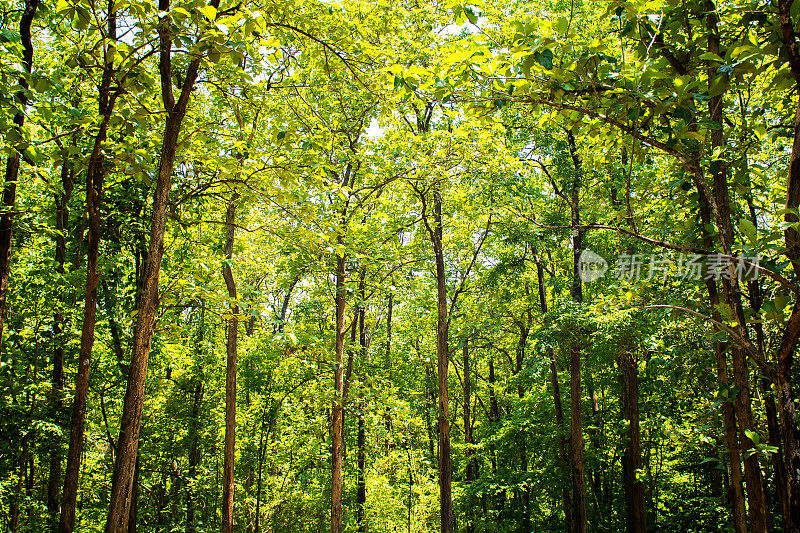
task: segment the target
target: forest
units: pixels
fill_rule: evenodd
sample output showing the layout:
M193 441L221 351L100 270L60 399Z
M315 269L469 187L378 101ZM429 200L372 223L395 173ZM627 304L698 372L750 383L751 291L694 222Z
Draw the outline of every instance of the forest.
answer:
M0 158L4 174L0 213L0 525L8 533L267 533L800 532L800 429L795 351L800 335L800 0L138 0L0 0Z

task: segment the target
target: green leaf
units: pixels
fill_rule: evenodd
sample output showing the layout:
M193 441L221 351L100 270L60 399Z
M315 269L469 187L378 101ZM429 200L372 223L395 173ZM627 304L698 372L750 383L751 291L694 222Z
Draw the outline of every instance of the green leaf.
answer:
M463 11L469 22L473 24L477 24L478 18L474 11L473 12L473 8L468 6L464 6Z
M730 80L728 74L721 74L712 79L709 85L709 95L712 97L717 96L722 94L728 90L730 84Z
M700 56L700 59L703 60L710 61L714 61L722 63L725 61L723 58L716 54L710 52L706 52Z
M553 58L554 56L552 50L548 49L543 50L534 52L533 56L536 62L540 64L544 68L547 70L551 70L553 67Z
M58 0L56 8L56 12L60 14L66 13L67 12L72 9L74 7L65 0Z
M739 224L739 228L742 233L746 236L749 241L754 245L757 240L757 233L755 225L751 221L747 219L742 219Z
M760 442L760 438L758 434L750 430L744 430L745 435L757 446Z
M216 18L217 14L217 10L215 7L208 5L198 8L199 12L206 16L206 17L210 22L214 22Z

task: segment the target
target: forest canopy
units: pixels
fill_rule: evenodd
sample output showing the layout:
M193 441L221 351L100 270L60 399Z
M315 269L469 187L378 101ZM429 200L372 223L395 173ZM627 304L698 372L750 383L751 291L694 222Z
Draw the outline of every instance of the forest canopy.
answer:
M396 532L800 532L800 449L795 356L800 320L800 0L469 0L286 0L1 0L0 7L0 157L4 173L0 228L0 523L9 533Z

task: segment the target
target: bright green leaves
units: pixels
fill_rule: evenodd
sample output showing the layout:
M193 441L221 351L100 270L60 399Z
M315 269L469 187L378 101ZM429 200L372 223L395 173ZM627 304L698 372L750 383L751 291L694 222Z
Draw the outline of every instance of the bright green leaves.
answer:
M206 6L199 7L198 10L201 13L212 23L216 20L217 14L217 10L214 6L208 5L204 5Z
M92 18L89 10L79 2L71 4L69 0L58 0L56 8L57 13L66 15L71 21L74 28L78 30L84 30L89 26L92 21Z
M739 224L739 228L742 233L747 239L751 245L755 245L757 242L757 233L755 225L749 220L743 217Z
M718 96L726 92L730 85L730 77L726 74L720 74L715 77L709 82L709 96L713 97Z
M552 50L546 47L545 49L537 51L532 54L533 59L540 65L547 70L551 70L553 67L553 60L554 56Z

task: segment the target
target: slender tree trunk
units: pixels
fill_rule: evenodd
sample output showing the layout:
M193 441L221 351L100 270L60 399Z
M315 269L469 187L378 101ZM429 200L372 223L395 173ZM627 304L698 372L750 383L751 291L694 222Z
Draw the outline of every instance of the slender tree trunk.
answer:
M61 173L62 191L55 194L56 216L55 271L63 277L66 254L66 232L69 221L69 203L74 187L73 165L67 161L65 153L65 161L62 166ZM63 336L64 316L60 306L54 312L52 329L53 349L53 368L51 380L52 384L51 402L54 420L57 424L61 425L61 415L63 408L63 384L64 340ZM62 448L59 440L54 439L51 449L48 479L47 500L48 509L53 525L57 526L58 520L61 482ZM57 305L65 303L63 293Z
M363 414L360 414L358 418L358 434L357 438L358 456L357 490L356 495L357 519L358 529L359 533L366 533L367 529L367 524L365 518L366 490L366 482L365 478L366 470L365 437L365 422Z
M494 357L492 353L489 359L489 372L488 377L489 389L490 411L489 413L490 417L490 422L498 422L500 419L500 412L495 390L495 384L496 380L494 364Z
M792 314L784 333L779 348L776 380L778 405L782 424L783 440L789 499L789 515L792 519L789 531L793 533L800 533L800 471L800 431L796 414L795 395L792 384L794 351L800 334L800 302L796 302ZM787 195L785 221L794 223L799 220L792 210L800 206L800 50L791 11L793 0L777 0L782 48L786 56L796 83L796 92L797 104L793 132L793 140L787 182ZM800 274L800 234L790 225L785 231L786 255L792 261L795 272Z
M171 52L172 42L172 31L168 16L159 23L160 52L159 59L159 72L161 77L162 97L167 114L152 209L149 247L142 277L142 286L137 297L138 306L132 341L132 354L118 440L118 457L115 465L107 520L105 528L105 533L126 533L132 489L135 461L138 444L145 390L147 367L158 305L158 287L164 247L168 200L178 141L182 123L197 76L201 58L196 57L187 65L179 98L176 102L173 97ZM165 12L170 11L169 0L159 0L159 10ZM218 0L211 0L208 4L216 8L220 5Z
M573 525L575 533L584 533L588 530L584 465L584 444L582 424L581 361L581 349L578 342L573 341L570 346L570 385L571 397L570 414L571 420L570 443L570 461L572 474L573 518ZM580 224L580 216L579 203L582 180L581 162L572 131L567 131L568 144L574 168L574 174L570 202L572 227L577 228ZM574 229L572 234L573 256L573 279L571 289L572 302L579 303L583 301L580 273L580 257L582 250L582 231Z
M446 277L442 239L443 230L442 223L442 201L440 191L434 189L434 226L432 237L436 267L437 303L437 366L438 390L439 470L440 506L440 529L442 533L453 533L455 528L452 504L452 472L448 388L449 353L449 326Z
M766 513L760 467L757 454L750 453L754 445L744 432L754 430L752 419L749 378L745 356L742 348L737 345L731 345L734 382L738 390L735 400L735 408L739 423L740 439L744 457L744 469L750 524L753 531L759 533L767 530ZM711 167L713 174L713 190L719 215L723 225L720 229L724 252L731 255L732 249L733 231L730 212L727 178L724 161L713 161ZM739 320L738 331L746 337L747 333L743 315L738 281L734 275L728 279L722 278L726 302L731 306ZM717 55L721 54L720 39L717 27L718 22L714 0L706 0L706 25L708 32L708 52ZM710 98L708 103L711 120L723 125L723 103L721 94ZM725 143L721 125L720 128L710 130L711 144L712 148L723 148ZM719 63L710 60L708 68L709 83L718 75Z
M357 465L358 469L357 478L356 503L357 511L357 521L359 533L367 533L367 523L365 518L366 498L366 457L365 444L366 432L364 414L364 401L362 397L359 406L357 446L358 450ZM358 308L359 346L362 360L366 359L367 341L366 343L365 310L364 300L365 298L365 269L362 269L359 285L360 302Z
M471 379L470 356L468 340L464 338L462 347L464 382L463 418L464 430L465 456L465 480L467 487L467 491L477 477L477 465L474 458L472 421L470 409L471 395ZM474 533L475 529L474 522L474 514L468 500L466 508L465 525L465 533Z
M256 507L253 533L260 533L260 510L261 502L262 484L263 466L265 453L264 442L264 436L266 424L267 406L265 402L264 410L261 422L261 429L259 437L258 460L257 486L256 493Z
M74 527L81 455L83 446L89 376L95 333L98 289L100 277L98 269L99 245L101 237L101 215L100 211L105 175L102 145L106 138L108 124L112 116L116 100L120 93L120 87L111 92L113 72L113 62L106 60L98 93L100 126L95 138L87 169L86 206L88 224L87 263L84 309L76 381L70 428L70 438L59 525L59 533L71 533ZM113 8L113 3L109 3L108 16L108 37L111 42L116 39L116 26Z
M115 318L115 313L117 309L117 300L115 292L116 288L116 282L110 288L107 283L103 282L102 284L104 303L106 310L109 328L112 340L112 347L118 364L124 364L124 350L122 344L122 339L119 326ZM114 278L115 276L112 272L110 277Z
M223 477L222 528L222 533L233 533L233 516L235 480L234 471L236 421L236 390L238 323L239 306L236 301L237 297L236 287L232 272L231 265L235 231L235 212L238 195L234 193L226 212L226 223L227 231L224 251L227 259L223 269L223 274L231 304L231 315L227 322L226 345L227 360L226 371L226 402Z
M393 294L389 292L387 307L387 333L385 357L385 363L387 370L392 368L391 350L392 344L392 325L393 303ZM392 422L392 418L391 414L387 412L385 416L385 428L386 432L384 442L384 454L388 455L390 450L391 442Z
M334 384L335 395L331 418L331 444L332 448L331 465L331 518L330 529L331 533L342 533L342 507L343 477L342 473L344 454L344 404L346 393L346 384L344 368L344 350L346 330L345 322L346 304L346 257L344 251L336 254L335 281L336 286L335 303L335 316L336 322L335 345ZM352 174L352 169L348 164L342 178L342 186L347 187ZM343 229L337 233L337 244L341 249L345 245ZM347 203L340 212L342 229L346 224ZM356 328L355 320L351 327Z
M627 439L622 458L624 490L626 509L626 532L631 533L643 533L647 532L646 521L644 483L637 479L636 471L642 467L641 442L639 419L638 388L638 364L634 356L629 353L623 353L618 359L618 364L620 371L620 380L622 392L622 415L628 426Z
M737 433L734 404L728 400L722 403L723 424L728 460L729 481L727 498L730 502L732 524L736 533L745 533L747 529L745 503L740 452ZM717 379L721 386L727 389L730 383L728 375L726 352L726 346L720 342L715 342L714 348L717 370ZM717 307L720 301L717 283L712 279L706 279L706 286L714 320L720 322L722 318ZM698 187L701 221L704 226L711 223L712 218L710 204L710 200L706 198L703 190ZM707 249L713 246L711 236L703 229L703 244Z
M434 451L433 436L433 425L431 421L432 401L432 395L431 386L432 380L430 367L427 362L423 358L423 363L425 366L425 373L426 377L425 386L425 417L427 434L429 457L433 460L436 456ZM415 340L418 344L418 339ZM417 349L419 351L418 346Z
M286 318L291 297L294 288L300 279L299 273L292 281L287 289L284 299L282 303L277 331L282 332L284 331Z
M555 350L551 346L548 350L551 374L551 383L556 421L560 434L559 443L558 464L565 473L569 468L569 459L567 451L569 442L566 436L560 386L558 376ZM565 531L571 532L573 528L571 494L568 484L564 483L562 494L563 509L565 517ZM548 308L544 275L544 268L540 260L537 260L537 271L538 291L541 310L543 315L548 313Z
M332 490L331 521L331 533L342 533L342 489L343 437L343 430L344 370L345 311L346 301L345 276L345 256L337 255L335 304L336 308L336 339L335 352L334 387L336 395L332 411L331 433L332 447ZM341 235L338 240L343 241Z
M387 329L386 348L385 355L387 368L391 368L392 364L391 354L392 340L392 320L393 308L394 304L393 293L390 292L388 296L387 311L387 320L386 331Z
M1 354L7 303L8 285L10 270L13 221L16 196L16 189L21 157L19 147L15 147L7 160L2 199L3 209L0 215L0 352ZM23 65L28 73L32 72L33 55L34 51L31 38L31 28L40 0L26 0L20 20L20 41L23 47ZM28 87L28 81L24 78L20 78L19 83L22 88L16 95L16 100L22 110L27 106L28 101L25 91ZM24 110L14 114L13 122L20 136L22 136L22 127L25 119Z
M22 449L19 457L18 470L19 468L18 478L15 491L10 496L10 504L8 530L12 533L16 533L19 528L20 508L21 510L20 500L23 498L27 464L27 459L29 451L29 442L27 437L23 437Z
M195 508L194 497L195 483L197 475L197 468L200 464L201 456L199 445L199 420L200 406L202 401L204 388L202 380L195 378L192 393L192 401L191 418L189 428L189 438L188 475L186 494L186 508L187 512L186 529L187 533L192 533L196 530L195 525Z
M520 334L516 350L516 365L514 373L516 375L520 374L523 368L526 345L532 322L532 313L528 310L527 324L521 321L517 324L520 330ZM522 511L521 530L527 532L531 531L530 502L530 490L526 485L521 491L521 495L522 499L521 503ZM523 475L527 477L528 471L528 464L526 436L525 431L520 431L518 442L520 468ZM518 395L520 399L524 398L524 387L520 384L518 387ZM525 291L528 292L528 287L526 283Z
M138 509L139 493L140 465L140 456L137 454L134 470L130 511L128 519L128 533L137 533Z
M765 378L760 378L760 384L764 399L764 404L768 430L768 444L778 449L777 453L770 454L773 470L773 481L781 510L781 516L783 531L788 532L792 530L793 518L790 511L790 496L788 490L788 477L784 460L785 454L775 399L770 381ZM756 279L748 282L748 300L755 317L759 316L762 310L763 296L760 280ZM761 357L766 358L766 343L763 325L760 321L754 321L752 326L756 334L756 346ZM751 222L757 230L759 222L752 196L748 195L746 199ZM744 103L740 100L742 108L742 117L743 139L747 128ZM747 157L743 162L745 174L749 182L749 173ZM765 498L770 493L765 488ZM767 510L771 507L767 502Z

